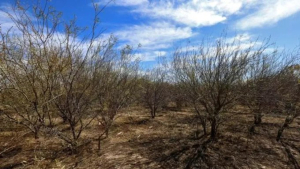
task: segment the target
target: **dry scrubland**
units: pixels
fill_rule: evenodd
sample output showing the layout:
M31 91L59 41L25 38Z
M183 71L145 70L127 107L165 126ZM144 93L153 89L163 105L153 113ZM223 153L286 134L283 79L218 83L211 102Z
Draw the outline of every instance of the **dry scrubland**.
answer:
M62 142L55 138L47 138L41 137L35 141L34 136L17 126L7 126L1 125L0 139L1 151L6 150L0 157L0 168L95 168L129 168L234 168L272 168L276 169L289 168L298 168L294 165L300 164L300 118L295 119L294 123L286 130L281 141L277 142L276 137L278 129L284 121L286 117L276 114L268 114L263 117L263 121L256 129L255 134L249 134L248 130L253 122L253 115L246 110L240 107L236 108L231 112L223 115L228 117L219 130L220 135L217 140L210 142L208 136L202 136L202 131L200 127L198 139L197 136L197 123L192 112L187 108L180 111L170 108L159 113L155 119L150 118L147 111L142 108L134 107L123 111L117 118L107 139L103 140L100 154L97 150L97 142L93 141L86 145L81 147L78 154L71 155L68 150L62 148ZM98 126L95 122L88 130L84 131L83 137L88 138L93 138L93 134L99 130ZM57 119L57 124L61 121Z
M157 64L145 72L136 56L136 48L126 44L121 50L114 35L107 39L101 39L100 13L105 9L93 4L95 16L89 28L76 26L76 19L68 21L62 19L62 13L47 5L39 2L28 6L22 6L19 0L6 14L16 27L8 30L0 30L0 168L129 168L279 168L299 168L300 160L300 46L293 51L279 51L266 39L262 42L249 42L246 48L242 43L242 37L236 37L231 43L225 34L220 38L204 40L197 48L178 48L167 58L158 58Z

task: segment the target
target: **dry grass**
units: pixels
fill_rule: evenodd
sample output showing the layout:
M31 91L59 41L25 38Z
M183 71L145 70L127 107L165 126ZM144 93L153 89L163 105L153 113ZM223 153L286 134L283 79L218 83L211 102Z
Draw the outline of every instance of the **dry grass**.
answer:
M68 151L62 148L63 142L55 138L46 138L42 137L38 140L34 140L32 135L21 130L19 126L9 127L2 125L0 131L0 152L7 150L0 157L0 168L106 168L110 169L117 168L123 169L140 168L244 168L272 168L276 169L289 168L295 168L295 165L300 164L300 119L296 119L292 125L288 129L284 131L282 142L277 142L276 139L277 130L284 121L284 116L274 115L266 115L263 119L263 124L257 127L254 135L248 135L248 128L252 122L253 117L244 110L240 109L225 115L229 117L220 128L220 135L217 141L209 142L207 136L196 138L196 126L193 113L191 113L187 110L178 112L174 111L166 111L158 114L157 118L151 120L145 110L138 108L132 108L127 110L118 117L110 132L109 138L102 141L102 151L98 153L96 141L92 141L92 143L81 148L80 153L71 156ZM82 136L89 138L96 138L98 130L95 122Z

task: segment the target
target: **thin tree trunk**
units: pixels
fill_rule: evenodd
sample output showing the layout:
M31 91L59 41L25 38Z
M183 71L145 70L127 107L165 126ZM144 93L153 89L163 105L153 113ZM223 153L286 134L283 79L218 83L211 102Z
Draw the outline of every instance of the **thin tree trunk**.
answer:
M98 139L98 150L100 153L101 149L101 136L99 136Z
M217 135L217 121L215 117L213 117L211 121L211 131L210 136L212 140L216 140L215 139Z
M256 126L260 125L262 122L262 117L263 117L261 113L255 113L254 116L254 121L252 125L249 130L249 131L251 134L255 133L255 130Z
M203 129L204 135L207 135L207 132L206 121L202 116L201 118L201 124Z
M38 139L39 138L38 133L38 131L35 131L34 134L35 139Z
M290 125L288 124L291 124L296 116L287 116L284 123L278 131L276 139L278 142L281 138L282 134L285 129L286 128Z
M256 113L254 116L254 124L257 125L261 124L262 122L262 114L260 113Z
M152 109L151 112L151 118L153 118L154 119L156 115L156 113L155 109Z
M34 126L34 131L33 131L35 139L38 139L39 137L39 132L40 128L36 126L35 128Z
M284 125L278 130L278 131L276 139L278 142L280 140L283 132L285 128Z

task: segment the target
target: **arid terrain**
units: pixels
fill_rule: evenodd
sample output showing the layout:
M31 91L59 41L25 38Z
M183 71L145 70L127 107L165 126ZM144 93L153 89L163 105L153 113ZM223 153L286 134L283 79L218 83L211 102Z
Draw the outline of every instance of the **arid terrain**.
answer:
M63 0L0 0L0 169L97 169L232 169L300 169L300 59L299 26L300 0L285 1L281 0L264 1L254 0L153 0L91 0L85 1Z
M96 123L92 125L89 129L85 131L84 136L92 141L81 148L78 154L72 155L66 149L62 149L62 142L55 138L49 138L45 139L43 136L36 140L30 133L28 134L17 126L9 126L1 125L0 134L0 169L19 168L102 168L106 169L157 168L254 168L260 169L269 168L279 169L288 168L299 168L300 160L300 118L295 119L291 126L285 130L281 141L277 143L276 138L277 131L284 121L285 117L274 114L264 115L262 124L256 128L255 134L249 135L248 129L252 122L253 115L249 114L246 110L239 108L225 115L227 120L220 124L219 133L219 138L215 141L208 141L209 136L202 136L201 126L197 132L197 123L191 110L187 109L180 111L170 109L159 113L155 119L150 118L148 113L142 108L137 107L128 109L120 114L117 118L113 126L107 139L102 140L101 151L97 151L97 141L93 140L98 132L98 128Z

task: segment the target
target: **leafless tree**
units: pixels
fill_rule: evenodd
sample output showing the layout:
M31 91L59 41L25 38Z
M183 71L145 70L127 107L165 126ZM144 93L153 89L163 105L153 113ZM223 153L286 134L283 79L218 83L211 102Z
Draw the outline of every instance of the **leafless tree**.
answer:
M1 92L2 102L4 109L3 111L9 119L25 126L34 133L36 139L38 136L39 131L42 125L52 125L51 117L51 102L58 96L53 96L50 91L54 88L53 82L55 81L56 76L52 69L56 65L52 61L50 49L53 45L52 44L53 36L58 25L60 15L61 14L52 9L43 10L37 6L33 7L34 16L29 15L25 7L21 6L18 1L15 6L11 8L11 12L7 14L14 24L13 28L7 31L5 30L1 30L0 37L1 53L0 57L1 63L0 69L1 83L2 88Z
M109 130L113 123L115 118L122 108L126 107L134 101L133 97L136 91L137 86L138 74L138 60L133 60L133 54L132 47L127 46L121 50L120 54L117 54L113 61L114 62L110 62L110 66L103 70L103 68L98 74L99 78L98 80L96 112L97 112L97 118L100 129L98 139L98 148L100 151L100 145L101 139L108 138Z
M99 19L99 15L104 8L99 8L98 4L94 4L95 14L92 26L88 33L86 28L81 28L77 26L75 20L65 23L60 20L61 13L57 12L50 6L48 6L47 1L43 5L37 0L37 4L29 7L22 6L19 2L12 8L11 12L7 14L14 23L15 27L7 32L1 32L1 69L2 85L1 95L7 117L22 124L31 130L37 138L38 133L41 128L45 131L55 131L54 133L69 144L72 150L75 150L78 144L78 140L82 133L98 115L92 108L97 101L97 95L99 79L99 74L104 69L110 66L112 49L116 41L113 37L105 41L99 38L102 32L98 31ZM62 115L69 126L70 132L62 132L60 128L55 126L52 122L52 117L56 114ZM62 32L58 30L58 26L62 26L66 29ZM32 9L33 14L29 13Z
M205 135L207 129L206 125L207 120L210 124L210 133L211 139L215 139L217 135L218 127L220 123L223 113L231 109L237 102L237 101L241 96L240 89L245 79L247 72L247 67L251 58L260 53L257 49L256 45L254 44L246 48L242 47L239 39L235 39L233 42L226 42L226 39L221 38L214 43L204 43L195 50L184 50L186 49L177 50L174 55L173 65L175 70L175 75L178 83L182 84L182 87L186 92L201 122Z
M283 104L283 100L287 100L287 97L283 97L285 93L289 93L292 82L291 80L294 78L286 73L287 68L294 63L295 58L286 56L283 52L281 54L275 50L272 52L265 52L267 46L258 51L261 53L258 53L252 57L249 63L247 76L246 80L242 89L243 96L241 99L242 103L247 106L254 115L254 121L249 130L252 134L255 130L256 126L262 123L262 118L265 114L270 113L276 111L283 111L278 107Z
M147 108L150 110L150 114L152 118L155 118L156 116L157 111L167 104L168 95L167 80L167 68L161 64L160 65L156 67L149 71L148 72L143 78L144 80L142 85L143 97L142 99L145 106Z
M278 90L278 86L274 82L279 69L277 68L279 59L278 57L279 55L276 50L271 53L267 53L263 52L267 49L267 45L266 47L260 49L256 55L253 55L249 63L248 71L246 80L242 89L243 96L240 101L249 108L254 115L254 124L250 127L250 131L252 134L255 130L255 126L259 125L262 121L263 114L275 109L274 108L276 104L273 99L274 99L276 94L276 90Z
M185 92L181 86L182 85L178 83L174 83L172 82L168 84L168 88L169 96L168 96L171 102L175 103L176 105L176 109L180 111L183 107L187 106L188 100L187 102L187 97Z
M279 96L278 106L277 106L281 111L282 114L283 112L286 116L285 120L281 127L279 128L276 139L278 141L280 140L283 133L285 129L289 127L289 126L294 120L296 118L300 115L299 109L299 105L298 105L300 100L299 93L300 95L299 76L299 72L300 68L298 64L297 64L285 68L279 75L277 78L278 79L278 83L280 83L281 89L277 91Z

